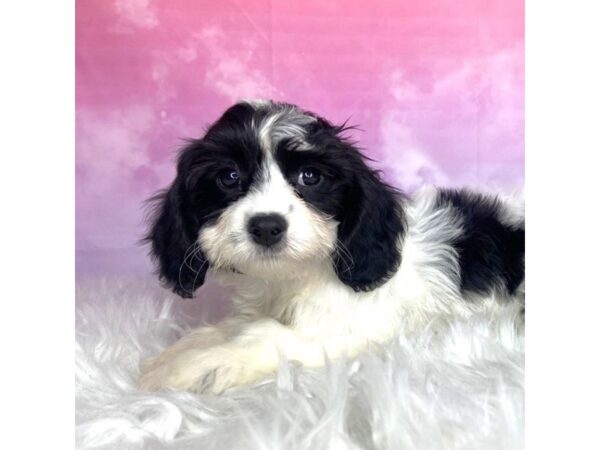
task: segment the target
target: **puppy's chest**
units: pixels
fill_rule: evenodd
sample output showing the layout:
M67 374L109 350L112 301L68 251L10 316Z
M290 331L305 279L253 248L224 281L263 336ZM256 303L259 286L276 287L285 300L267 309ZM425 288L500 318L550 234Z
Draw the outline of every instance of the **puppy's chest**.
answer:
M338 283L322 279L316 280L308 280L272 285L265 284L261 290L254 290L252 300L246 296L240 304L240 310L256 317L267 317L272 318L308 337L324 337L354 336L360 339L372 339L381 340L391 335L397 326L400 305L393 297L391 286L385 285L372 292L356 292Z

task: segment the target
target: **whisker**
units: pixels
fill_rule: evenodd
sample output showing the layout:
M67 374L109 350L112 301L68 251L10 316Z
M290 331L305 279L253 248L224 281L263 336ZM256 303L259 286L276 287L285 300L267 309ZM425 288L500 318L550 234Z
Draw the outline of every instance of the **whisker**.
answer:
M208 259L205 258L202 264L196 273L192 285L192 293L194 292L196 284L196 282L200 273L202 272L202 270L207 263L208 263Z
M193 290L191 291L187 290L184 286L182 279L182 270L185 265L188 268L193 272L195 272L197 277L199 271L197 271L188 263L188 259L197 257L200 251L199 242L193 242L184 253L184 257L182 263L179 268L178 275L178 280L179 284L184 291L190 294L193 294Z
M185 264L190 270L194 271L193 267L188 263L188 259L193 260L194 257L197 257L198 254L200 249L198 243L194 243L189 247L184 256L183 264ZM189 254L187 253L191 250L192 250Z
M353 258L351 254L345 245L339 240L336 245L336 250L337 250L336 254L344 265L346 266L344 272L350 272L355 265Z

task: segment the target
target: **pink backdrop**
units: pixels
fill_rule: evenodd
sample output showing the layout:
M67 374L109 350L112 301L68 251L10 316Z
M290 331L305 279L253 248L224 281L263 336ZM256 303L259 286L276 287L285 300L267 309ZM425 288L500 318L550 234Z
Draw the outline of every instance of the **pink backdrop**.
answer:
M388 180L410 192L425 182L447 185L477 185L512 187L523 183L524 171L524 66L524 9L523 0L430 0L346 1L232 0L227 2L180 0L80 0L76 4L77 133L76 138L76 243L78 276L120 273L145 273L150 267L144 250L135 243L143 235L143 200L167 185L174 175L174 156L182 138L199 136L204 126L217 118L226 107L239 98L274 98L298 104L339 123L348 118L363 129L355 135Z

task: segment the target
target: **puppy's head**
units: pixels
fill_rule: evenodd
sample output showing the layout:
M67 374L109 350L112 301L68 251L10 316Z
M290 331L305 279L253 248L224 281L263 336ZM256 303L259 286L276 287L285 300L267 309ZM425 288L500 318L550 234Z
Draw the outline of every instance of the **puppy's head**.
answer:
M342 135L345 129L292 105L269 102L242 102L231 107L208 130L202 139L194 140L180 152L175 180L166 192L158 196L157 210L148 239L158 263L160 276L179 296L190 297L203 282L208 269L235 271L266 279L282 279L301 273L302 269L330 261L339 279L356 291L373 289L387 280L401 262L398 241L402 234L403 220L396 192L380 180L378 174L367 166L357 148Z

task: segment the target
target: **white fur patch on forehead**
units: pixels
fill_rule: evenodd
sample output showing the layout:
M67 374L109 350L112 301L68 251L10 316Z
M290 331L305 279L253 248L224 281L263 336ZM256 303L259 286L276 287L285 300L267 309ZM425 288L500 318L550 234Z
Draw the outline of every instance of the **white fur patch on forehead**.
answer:
M272 153L277 144L283 139L292 138L299 144L297 148L300 150L305 149L310 149L310 145L304 140L306 136L306 127L317 120L316 118L306 113L293 105L272 104L272 110L261 122L258 128L259 140L264 151L268 153Z

